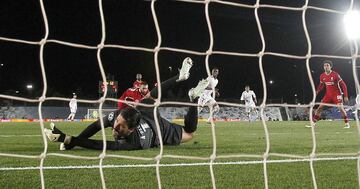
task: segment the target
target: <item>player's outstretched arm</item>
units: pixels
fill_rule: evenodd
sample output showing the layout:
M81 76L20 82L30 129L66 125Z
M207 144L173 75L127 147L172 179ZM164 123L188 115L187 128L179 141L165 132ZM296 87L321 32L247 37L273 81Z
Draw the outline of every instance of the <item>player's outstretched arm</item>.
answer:
M102 150L103 148L103 141L101 140L96 140L78 137L67 135L57 128L56 128L54 124L52 122L51 127L51 129L44 129L44 132L50 141L55 142L61 142L65 144L66 145L83 147L84 148L98 150ZM134 150L141 149L141 147L140 143L136 143L132 144L128 143L120 143L116 141L106 141L106 149L109 150Z
M83 138L75 137L71 137L69 144L70 145L82 147L87 149L102 150L103 148L103 141L101 140L96 140ZM106 141L106 149L109 150L137 150L141 149L141 145L139 144L122 143L115 141Z

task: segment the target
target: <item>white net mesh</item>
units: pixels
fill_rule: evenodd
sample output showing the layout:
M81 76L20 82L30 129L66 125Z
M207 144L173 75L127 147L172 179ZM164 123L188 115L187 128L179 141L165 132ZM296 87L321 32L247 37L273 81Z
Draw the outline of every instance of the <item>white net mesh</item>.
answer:
M359 92L359 85L356 68L356 61L359 57L357 43L353 43L355 51L351 52L351 56L341 56L326 54L313 54L311 38L309 34L306 22L307 11L312 10L342 15L346 12L321 7L309 6L309 1L306 0L302 7L293 7L262 4L259 0L253 5L217 0L207 0L203 1L193 0L178 0L183 2L203 5L208 29L209 40L210 42L206 51L202 52L163 46L162 41L161 28L159 24L156 9L156 1L151 1L151 11L155 25L157 36L157 43L155 47L150 48L113 44L105 44L106 32L105 27L106 25L104 17L102 0L98 0L99 11L101 22L101 41L95 46L74 43L48 38L49 34L49 24L47 19L46 8L43 1L39 0L45 29L45 33L40 41L31 41L4 37L0 37L0 40L16 43L21 43L33 45L40 47L39 54L42 78L44 86L42 91L42 95L37 99L24 98L0 94L0 98L35 103L39 103L38 110L40 121L41 130L44 130L44 123L42 119L42 106L44 102L49 100L68 101L71 99L56 97L47 97L47 80L44 65L44 49L46 44L51 43L79 48L97 50L97 60L103 82L107 79L102 62L101 53L104 48L116 48L134 51L141 51L153 53L157 82L160 83L160 75L158 55L160 51L168 51L184 53L191 55L205 56L205 63L207 72L210 76L209 59L211 55L221 55L241 57L253 57L258 59L264 94L262 104L259 106L262 119L262 123L265 134L266 148L263 155L251 154L217 155L217 141L214 121L211 125L212 141L212 152L210 156L206 157L172 155L164 153L161 135L159 136L160 142L159 152L155 157L147 158L149 157L128 156L113 154L106 151L106 137L103 123L101 123L102 127L102 138L104 146L103 151L97 157L73 155L60 153L48 153L48 142L43 132L42 137L44 145L44 149L42 153L38 155L31 155L0 153L0 156L22 158L40 159L40 163L39 167L2 168L1 171L10 170L16 170L39 169L41 181L41 188L45 188L44 169L66 169L70 167L60 167L50 168L44 166L44 160L49 156L56 156L68 158L99 160L99 165L90 167L82 166L76 166L73 168L95 168L99 169L103 189L106 188L106 180L104 176L103 169L110 166L103 164L104 159L108 157L150 161L156 161L156 164L145 164L133 165L111 166L110 167L155 167L158 187L162 189L160 169L163 166L185 166L204 165L209 166L209 170L211 177L212 187L216 189L216 180L213 166L219 164L263 164L263 175L265 188L269 187L268 174L268 164L273 163L302 162L302 161L309 162L311 172L313 188L317 188L316 170L314 168L314 161L327 160L357 160L358 179L360 188L360 153L354 153L334 154L336 153L322 154L316 153L317 142L314 127L311 128L312 142L312 152L306 156L302 156L291 154L270 153L270 137L267 125L264 116L264 109L271 106L282 107L299 107L310 108L310 115L313 113L313 107L319 103L315 103L315 86L311 71L309 62L311 58L321 58L344 59L352 61L354 79L357 90ZM261 51L257 53L249 53L218 51L213 50L214 42L213 29L211 19L209 15L209 6L212 4L220 4L253 10L261 42ZM264 55L293 59L306 60L307 74L309 78L314 96L311 103L303 105L279 104L266 104L267 98L267 84L264 72L263 59ZM307 49L306 55L302 56L266 51L266 47L265 38L258 12L260 8L277 9L302 13L302 26L306 37ZM169 165L161 164L162 158L177 158L193 160L205 160L210 161L207 163L195 163L173 164ZM104 111L102 111L105 100L117 102L117 99L109 99L105 98L107 94L106 88L103 96L96 100L87 100L79 99L78 101L82 103L99 103L99 110L100 118ZM221 163L214 161L218 159L235 158L262 158L262 161L244 161ZM162 102L158 100L153 106L155 115L159 106L168 104L175 105L188 105L192 106L196 104L174 102ZM218 102L221 105L239 107L245 106L235 103ZM360 127L357 114L356 116L356 124L360 135ZM279 160L269 160L269 156L281 158ZM348 10L353 10L353 1L351 1ZM160 129L158 125L158 120L156 120L158 133L160 133ZM158 98L161 99L161 84ZM312 119L311 115L308 119Z

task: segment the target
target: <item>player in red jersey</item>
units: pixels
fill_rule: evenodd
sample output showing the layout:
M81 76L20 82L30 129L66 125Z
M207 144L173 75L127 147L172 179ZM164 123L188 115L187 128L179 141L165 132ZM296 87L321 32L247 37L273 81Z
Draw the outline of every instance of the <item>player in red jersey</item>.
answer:
M136 81L134 81L133 86L133 88L140 88L141 84L145 82L142 80L142 74L138 73L137 75L136 73Z
M324 103L332 104L336 104L338 108L340 111L345 123L345 127L343 128L350 128L349 122L346 113L343 106L343 102L348 103L348 95L347 86L338 73L332 70L333 65L331 61L326 59L323 63L324 71L325 72L320 75L320 83L317 88L316 95L325 87L326 89L326 93L324 97L322 98L321 102ZM321 113L325 105L322 104L321 103L315 112L315 114L313 117L313 124L315 127L315 124L320 118Z
M119 99L120 100L130 101L134 102L138 102L144 98L149 92L148 85L146 82L142 82L144 83L140 84L139 88L134 88L136 87L130 88L128 88L122 95ZM128 104L124 102L120 102L119 100L118 105L118 109L120 110L125 108L128 107L129 104Z

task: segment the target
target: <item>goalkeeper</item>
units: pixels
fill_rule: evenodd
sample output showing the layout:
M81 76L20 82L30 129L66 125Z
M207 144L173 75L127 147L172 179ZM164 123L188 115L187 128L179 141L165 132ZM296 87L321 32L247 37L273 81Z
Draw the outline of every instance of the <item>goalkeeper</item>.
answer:
M154 107L138 107L134 108L130 107L112 112L106 116L102 118L104 123L104 128L111 127L115 141L106 141L106 150L133 150L146 149L159 146L160 145L159 136L161 134L164 145L178 145L181 143L189 141L193 138L193 135L197 128L198 116L197 107L193 106L190 107L184 120L184 126L169 122L158 114L156 115L160 126L160 133L157 132L154 114ZM103 150L103 141L90 139L89 138L99 131L101 130L100 120L97 121L88 126L78 137L70 136L65 134L55 127L53 123L51 125L51 129L45 129L44 131L50 141L59 142L63 142L60 146L60 150L69 150L77 146L90 149ZM182 67L179 74L161 83L161 87L165 91L181 81L188 79L189 75L189 71L192 66L192 60L189 58L185 58L183 62ZM208 83L201 81L196 88L191 89L189 92L190 101L194 101L203 91ZM153 104L155 100L151 99L158 97L158 91L156 86L150 93L149 97L142 100L141 103L148 104Z

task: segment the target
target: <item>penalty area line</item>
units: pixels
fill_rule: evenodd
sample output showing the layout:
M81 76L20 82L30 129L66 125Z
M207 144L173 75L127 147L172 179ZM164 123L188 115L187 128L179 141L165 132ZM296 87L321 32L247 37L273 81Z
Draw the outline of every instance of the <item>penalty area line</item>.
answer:
M43 167L43 170L49 170L70 169L97 169L101 167L98 165L83 165L81 166L47 166ZM106 165L100 166L103 168L144 168L155 167L158 165L156 164L127 164L123 165ZM265 162L262 160L258 160L256 161L241 161L221 162L217 162L211 163L214 165L243 165L258 164L262 164ZM187 163L165 164L160 164L159 167L170 167L193 166L209 166L210 164L209 162L206 162L202 163ZM360 157L330 157L326 158L313 158L312 161L325 161L346 160L355 160L360 159ZM267 160L266 163L287 163L304 162L308 162L312 160L308 158L305 159L295 159L273 160ZM41 168L39 167L0 167L0 171L6 171L27 170L38 170Z

